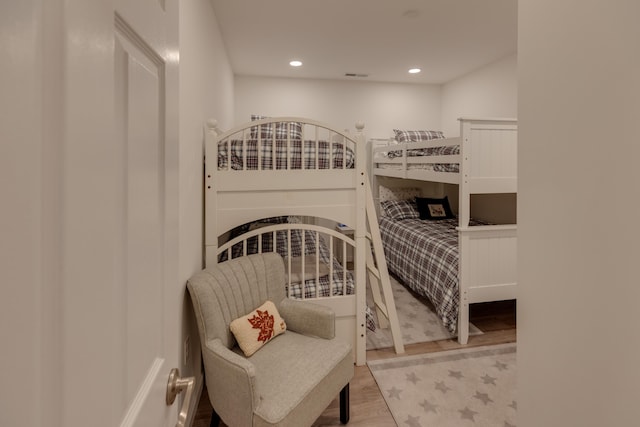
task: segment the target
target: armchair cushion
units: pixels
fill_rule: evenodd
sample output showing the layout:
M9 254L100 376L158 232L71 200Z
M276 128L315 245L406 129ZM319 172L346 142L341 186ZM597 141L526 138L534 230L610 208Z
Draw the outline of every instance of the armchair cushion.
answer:
M336 397L338 392L353 375L354 369L350 345L337 339L327 340L303 335L289 330L270 345L264 347L249 359L256 368L255 392L260 402L255 409L254 426L288 426L295 427L311 425L315 419Z
M332 309L315 303L284 298L280 303L280 311L285 319L287 319L287 325L290 330L303 334L328 339L334 338L335 334L335 315Z
M232 321L230 324L230 328L239 346L247 357L253 354L272 339L286 330L286 324L272 301L266 301L265 303L248 314Z

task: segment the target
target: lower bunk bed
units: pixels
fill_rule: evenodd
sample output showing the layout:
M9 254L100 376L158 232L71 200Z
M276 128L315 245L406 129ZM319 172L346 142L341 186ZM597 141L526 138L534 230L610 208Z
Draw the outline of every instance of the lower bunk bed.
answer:
M282 256L285 264L287 297L298 299L311 299L350 295L355 295L355 283L353 274L345 256L337 257L336 253L347 254L346 248L351 251L355 242L349 237L326 228L303 222L302 218L291 216L268 218L245 224L232 230L228 241L218 248L218 263L230 259L257 253L276 252Z
M466 344L469 336L469 304L512 299L516 299L516 225L494 225L471 219L468 227L461 228L457 217L442 219L421 219L415 199L381 201L380 231L388 269L402 283L418 294L428 298L433 305L437 315L452 335L457 334L459 343ZM447 199L426 198L446 203Z

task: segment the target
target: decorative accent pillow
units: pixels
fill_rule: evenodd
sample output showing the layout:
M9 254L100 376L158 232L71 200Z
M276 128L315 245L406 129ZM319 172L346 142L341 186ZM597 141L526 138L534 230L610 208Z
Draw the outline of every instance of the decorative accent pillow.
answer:
M439 139L444 138L443 132L439 131L427 130L419 130L415 131L409 130L403 130L393 129L395 136L396 140L401 143L404 142L412 142L425 141L435 139Z
M439 220L440 219L450 219L455 218L449 204L448 197L446 196L443 198L426 198L416 197L417 208L421 219Z
M411 219L416 219L420 218L420 214L416 206L416 203L412 200L386 200L381 202L381 206L386 216L394 220Z
M413 200L420 195L420 188L395 188L391 189L380 185L379 188L379 197L380 201L391 200Z
M280 316L273 302L267 300L265 303L250 313L231 322L230 329L244 354L248 357L253 354L276 336L286 331L286 323Z
M302 140L302 124L298 122L282 122L275 124L275 136L276 140L286 140L289 134L292 140ZM273 132L274 124L260 126L261 139L273 139ZM250 132L250 139L258 139L258 126L252 126ZM269 117L257 115L251 115L251 121L259 120L269 118Z

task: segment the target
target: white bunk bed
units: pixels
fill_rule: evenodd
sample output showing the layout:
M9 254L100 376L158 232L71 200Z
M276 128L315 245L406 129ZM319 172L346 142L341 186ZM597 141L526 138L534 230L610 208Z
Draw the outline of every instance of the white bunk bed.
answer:
M358 124L353 136L316 121L295 117L279 117L252 121L225 132L219 131L214 120L207 121L205 132L205 261L207 267L228 258L256 251L278 250L284 257L288 277L286 286L290 297L308 300L331 307L336 314L336 334L353 344L355 363L362 366L366 360L366 279L375 276L381 279L382 289L388 300L393 302L375 215L367 206L373 206L366 171L366 147L362 124ZM395 352L404 353L394 304L382 307L394 333ZM353 238L337 231L334 224L346 224L354 230ZM229 231L248 225L250 230L229 240ZM371 258L371 246L377 249L376 263ZM284 218L289 220L273 222L272 218ZM348 262L346 254L352 254L352 264Z
M377 177L387 177L458 185L457 242L457 282L459 299L456 305L458 342L467 344L469 333L469 304L483 302L515 299L517 282L516 271L516 224L496 225L474 225L470 215L472 194L482 194L517 193L517 121L513 119L460 118L460 137L428 140L418 142L372 141L371 155L374 192L378 193Z

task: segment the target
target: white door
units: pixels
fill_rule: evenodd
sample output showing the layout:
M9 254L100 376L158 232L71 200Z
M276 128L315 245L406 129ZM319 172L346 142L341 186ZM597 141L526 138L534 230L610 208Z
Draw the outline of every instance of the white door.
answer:
M179 345L178 338L181 301L177 276L178 184L177 47L177 2L168 0L119 0L112 15L114 48L113 61L115 93L115 142L117 154L116 247L116 268L122 280L116 279L118 310L114 330L118 337L120 375L124 380L122 387L125 416L122 426L162 426L176 423L176 410L167 406L165 397L168 376L171 369L178 366Z
M168 426L177 424L179 399L171 406L164 401L170 369L179 366L179 309L184 301L178 277L178 102L177 0L10 0L2 3L0 53L3 57L1 110L3 118L2 165L2 194L5 205L2 221L2 321L4 384L0 425L72 427Z

